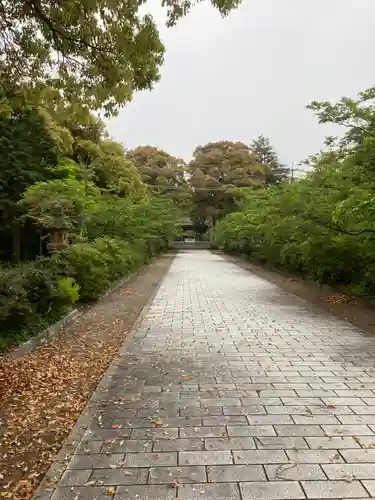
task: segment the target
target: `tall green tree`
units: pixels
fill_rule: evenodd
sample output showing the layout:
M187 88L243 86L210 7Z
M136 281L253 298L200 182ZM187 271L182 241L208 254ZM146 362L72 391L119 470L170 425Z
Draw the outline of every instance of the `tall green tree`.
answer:
M58 164L62 144L58 127L53 126L53 122L43 110L33 109L22 107L13 107L10 111L0 116L0 155L2 166L0 173L0 211L3 258L8 258L13 253L13 260L19 260L21 253L21 231L20 218L22 214L22 210L18 203L23 192L34 183L54 178L54 169Z
M267 166L269 171L267 178L267 184L276 184L288 178L289 174L289 169L280 163L276 149L272 145L270 139L261 134L259 137L253 140L250 147L255 156L258 164Z

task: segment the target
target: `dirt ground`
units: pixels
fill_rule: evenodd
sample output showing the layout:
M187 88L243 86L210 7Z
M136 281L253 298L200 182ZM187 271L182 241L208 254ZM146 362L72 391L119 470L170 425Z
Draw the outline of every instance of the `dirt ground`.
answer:
M18 359L0 358L0 498L30 499L52 460L71 430L94 390L143 309L156 290L159 283L173 261L175 254L171 253L158 258L125 284L94 305L88 308L69 326L60 334L32 352Z
M315 283L299 279L285 273L269 269L263 266L252 263L240 257L231 256L219 253L224 257L230 261L235 263L241 267L276 285L282 289L304 299L309 303L315 306L325 310L345 320L362 329L369 335L375 334L375 308L370 304L356 297L347 295L330 287L326 286L321 287Z

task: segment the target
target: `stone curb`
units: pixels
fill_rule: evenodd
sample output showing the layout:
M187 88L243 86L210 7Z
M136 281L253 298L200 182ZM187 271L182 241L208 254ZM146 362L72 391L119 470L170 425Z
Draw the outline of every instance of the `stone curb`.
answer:
M80 309L74 309L60 320L56 323L52 325L16 348L5 355L7 357L12 359L16 359L21 357L26 354L31 352L51 338L60 332L69 324L73 321L81 314L82 310Z

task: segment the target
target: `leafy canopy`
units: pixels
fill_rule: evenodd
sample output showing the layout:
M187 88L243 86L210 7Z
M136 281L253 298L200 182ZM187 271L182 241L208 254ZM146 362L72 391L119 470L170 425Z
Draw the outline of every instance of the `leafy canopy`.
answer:
M38 93L44 88L50 87L59 91L65 100L79 102L92 110L103 109L109 115L117 112L119 106L131 100L133 92L150 88L159 78L159 68L163 61L164 47L160 40L158 30L151 15L139 12L146 0L0 0L0 81L5 82L11 96L21 88ZM167 6L169 25L173 24L192 7L192 1L163 0L163 5ZM238 0L215 0L211 3L224 15L239 4Z
M195 149L192 160L189 164L190 181L193 192L193 218L200 221L211 220L212 224L220 217L236 209L235 201L240 192L239 188L258 186L265 182L268 166L257 163L256 157L247 145L241 142L219 141L200 146Z

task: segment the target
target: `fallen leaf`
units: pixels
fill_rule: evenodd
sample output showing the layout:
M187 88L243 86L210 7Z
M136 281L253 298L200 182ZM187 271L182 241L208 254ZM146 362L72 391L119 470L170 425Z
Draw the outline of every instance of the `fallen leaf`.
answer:
M92 486L96 484L96 481L95 480L92 480L88 481L86 484L85 482L85 486Z
M150 424L157 426L161 426L164 425L164 420L161 418L157 417L157 418L150 419Z

